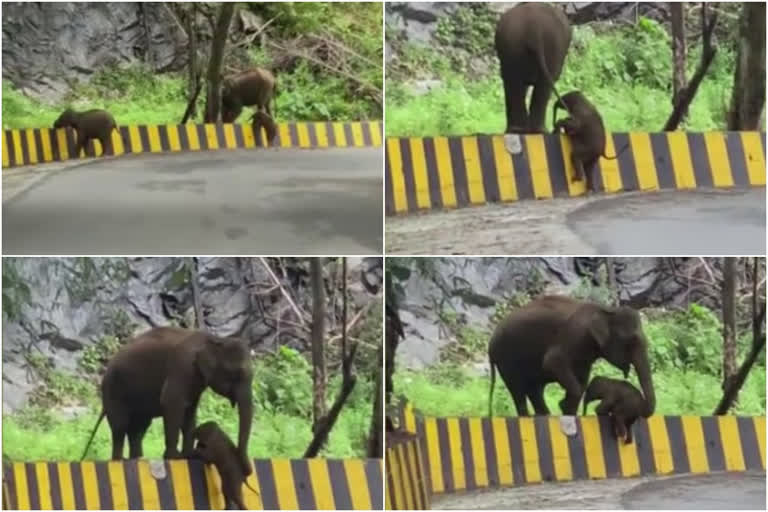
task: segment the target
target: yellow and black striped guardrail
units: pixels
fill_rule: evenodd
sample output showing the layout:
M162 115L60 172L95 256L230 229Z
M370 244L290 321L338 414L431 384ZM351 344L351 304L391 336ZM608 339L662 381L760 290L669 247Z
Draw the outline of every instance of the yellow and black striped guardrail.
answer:
M414 434L402 432L387 433L386 466L386 485L387 491L385 498L385 510L430 510L430 492L426 478L426 473L424 463L424 457L418 437Z
M112 131L112 142L115 155L150 152L154 153L263 147L268 145L263 132L256 138L250 124L190 124L142 125L119 126L117 131ZM357 122L313 122L279 123L277 136L273 142L272 147L291 148L374 147L382 146L382 127L379 121ZM4 130L2 149L2 168L66 160L75 158L75 135L73 130L61 129L38 128ZM100 156L104 153L100 142L89 141L86 151L78 158Z
M507 152L504 135L486 135L455 137L392 137L386 139L386 211L388 215L443 208L454 208L496 202L578 196L585 193L585 181L572 182L573 169L570 159L570 140L562 134L520 135L520 152ZM661 133L613 133L608 135L605 153L610 156L628 145L616 160L600 159L596 182L599 190L608 193L673 189L766 186L765 132L715 132L703 133L665 132Z
M655 416L637 421L633 427L634 441L630 444L619 443L613 436L609 418L593 416L575 416L576 434L570 437L561 431L560 418L555 416L474 418L459 417L445 418L423 416L407 404L401 410L401 425L419 436L425 455L426 476L433 494L448 493L490 487L517 485L541 482L638 476L754 470L766 471L765 441L766 417L704 416Z
M134 460L95 462L55 462L13 463L4 470L4 501L10 510L105 510L128 509L165 510L208 510L225 508L218 475L214 468L192 460L151 461L144 459ZM248 479L248 484L258 492L243 487L245 505L252 510L380 510L383 506L382 459L310 459L254 459L254 473Z

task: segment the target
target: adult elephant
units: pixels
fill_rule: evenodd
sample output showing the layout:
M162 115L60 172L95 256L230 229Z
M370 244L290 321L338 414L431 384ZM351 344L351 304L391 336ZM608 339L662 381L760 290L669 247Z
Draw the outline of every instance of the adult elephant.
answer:
M165 446L164 458L190 457L193 452L193 431L195 427L196 411L201 394L207 387L231 401L232 406L238 405L239 419L238 453L246 475L251 472L247 451L253 412L251 384L253 376L249 348L246 342L238 339L216 337L205 332L172 327L158 327L149 330L138 336L119 350L108 363L101 385L102 411L85 449L84 458L102 419L106 416L112 432L112 460L122 459L125 436L128 437L131 458L143 457L142 444L143 438L154 417L162 417L164 422ZM182 434L182 452L178 451L178 439L180 430Z
M276 115L276 103L274 115L270 107L270 101L276 101L277 85L275 77L271 71L261 68L253 68L225 78L222 85L222 122L227 123L234 122L241 113L244 106L253 106L256 112L263 111L272 119Z
M648 408L649 416L655 409L655 395L649 363L647 342L638 312L630 307L608 307L563 296L543 296L511 312L496 328L491 338L488 351L491 368L491 382L489 398L489 415L492 415L492 401L496 367L511 394L519 416L528 416L526 397L530 400L537 415L549 415L543 396L545 384L557 381L566 390L566 397L559 403L562 414L575 415L582 395L587 385L592 364L601 357L623 371L626 379L631 364L635 368Z
M521 3L504 12L497 25L495 36L495 48L500 62L501 76L504 86L507 125L506 133L543 133L547 104L552 90L559 97L553 83L559 78L572 37L572 29L567 18L562 10L552 5L540 3ZM526 94L529 86L533 87L529 113L525 105Z

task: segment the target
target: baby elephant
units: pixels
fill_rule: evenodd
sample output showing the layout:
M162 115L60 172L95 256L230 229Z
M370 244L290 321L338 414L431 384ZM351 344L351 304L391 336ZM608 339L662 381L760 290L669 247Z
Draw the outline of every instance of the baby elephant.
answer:
M208 464L214 464L220 476L223 494L225 499L225 509L233 504L242 510L246 510L242 490L243 483L255 492L258 492L246 483L246 472L242 465L236 446L216 422L210 421L197 426L193 434L193 439L197 442L193 454Z
M627 381L597 376L592 379L585 392L583 414L586 414L588 403L595 400L602 400L596 408L596 414L601 416L610 415L615 438L624 440L625 444L632 443L632 433L631 428L637 418L650 416L646 400L640 391Z
M260 111L256 111L252 117L252 125L254 136L259 140L262 126L265 130L267 143L271 146L277 135L277 125L273 119L266 112Z
M579 91L571 91L562 96L559 101L555 102L554 109L555 117L558 108L562 108L570 112L570 117L555 121L553 132L563 131L570 137L572 146L571 161L575 171L572 181L582 181L586 177L588 190L597 191L593 173L600 157L608 159L616 159L628 146L624 147L617 155L611 157L605 156L606 134L602 118L594 105Z
M81 150L85 150L90 139L98 139L102 147L103 155L108 154L108 148L112 149L111 131L117 129L116 122L110 113L104 110L95 109L82 112L77 112L71 109L66 109L53 124L53 129L72 127L76 132L76 156L80 155Z

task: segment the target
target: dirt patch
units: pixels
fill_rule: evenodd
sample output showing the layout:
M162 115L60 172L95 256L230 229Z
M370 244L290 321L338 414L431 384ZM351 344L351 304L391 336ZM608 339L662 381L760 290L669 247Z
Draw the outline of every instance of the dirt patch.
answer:
M495 255L592 254L595 250L583 241L566 226L566 218L572 211L606 196L595 196L590 198L568 198L487 205L448 211L438 211L400 217L387 217L385 245L388 255L404 254L413 255L447 254L458 255Z

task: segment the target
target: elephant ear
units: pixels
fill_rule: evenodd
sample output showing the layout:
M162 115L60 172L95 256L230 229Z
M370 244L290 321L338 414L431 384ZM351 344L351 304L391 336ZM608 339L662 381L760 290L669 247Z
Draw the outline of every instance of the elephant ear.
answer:
M200 347L197 351L195 361L197 367L203 377L205 382L208 383L212 381L218 365L217 356L217 352L223 343L222 339L201 333L199 335L204 336L204 340Z
M600 348L601 352L603 352L607 349L610 342L610 327L608 315L611 313L597 308L590 316L590 320L588 328L590 334Z

